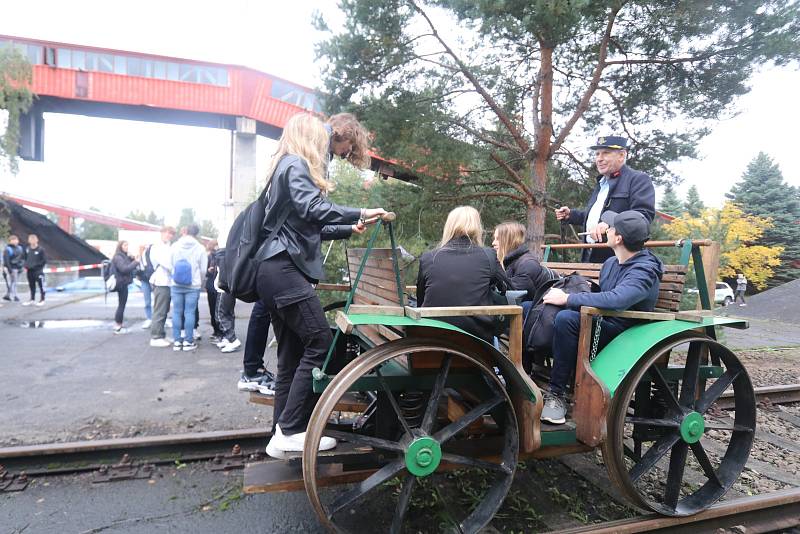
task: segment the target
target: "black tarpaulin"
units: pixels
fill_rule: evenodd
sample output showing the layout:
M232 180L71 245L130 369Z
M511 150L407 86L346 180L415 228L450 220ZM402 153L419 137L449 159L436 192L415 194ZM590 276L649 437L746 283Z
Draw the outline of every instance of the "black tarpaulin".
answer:
M109 258L83 240L66 232L43 215L30 210L13 201L6 198L0 197L0 210L10 215L10 233L18 236L22 245L27 247L27 239L29 234L36 234L47 255L49 261L77 261L80 265L97 264ZM100 271L82 271L82 276L88 274L96 274ZM2 240L6 241L8 236L2 236Z

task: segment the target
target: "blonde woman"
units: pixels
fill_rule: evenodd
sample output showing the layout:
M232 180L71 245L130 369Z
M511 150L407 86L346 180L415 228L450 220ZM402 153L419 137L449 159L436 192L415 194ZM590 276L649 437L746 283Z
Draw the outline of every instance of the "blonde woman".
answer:
M495 251L483 246L483 230L479 212L471 206L460 206L449 212L443 231L442 240L437 248L421 255L417 287L417 299L419 307L492 305L491 290L496 286L501 292L510 287L510 282L499 263ZM492 318L487 316L446 317L442 319L488 342L492 341L495 328Z
M511 282L511 289L527 291L527 296L522 300L529 301L535 300L538 291L549 281L557 277L557 275L541 264L525 245L525 228L522 224L515 222L504 222L497 226L494 232L492 245L497 254L498 260L505 270Z
M325 195L332 187L326 179L326 167L332 138L321 121L312 115L300 114L291 118L285 126L269 170L267 210L262 235L275 237L262 245L256 257L260 262L257 275L257 285L259 296L270 315L278 344L277 353L278 364L273 417L275 430L266 450L271 457L282 458L290 451L302 451L307 424L317 398L312 391L312 368L321 367L332 340L331 332L313 285L322 278L321 238L334 239L349 237L353 231L363 231L363 219L386 215L386 211L380 208L367 209L339 206L329 201ZM334 438L322 437L319 449L326 450L337 446Z

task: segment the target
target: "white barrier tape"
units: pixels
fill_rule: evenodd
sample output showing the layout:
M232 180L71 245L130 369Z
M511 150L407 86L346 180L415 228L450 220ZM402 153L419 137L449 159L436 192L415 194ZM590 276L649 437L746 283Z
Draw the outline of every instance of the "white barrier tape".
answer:
M102 267L102 264L93 264L89 265L84 265L64 267L50 268L44 269L44 273L58 273L71 272L85 270L93 269Z

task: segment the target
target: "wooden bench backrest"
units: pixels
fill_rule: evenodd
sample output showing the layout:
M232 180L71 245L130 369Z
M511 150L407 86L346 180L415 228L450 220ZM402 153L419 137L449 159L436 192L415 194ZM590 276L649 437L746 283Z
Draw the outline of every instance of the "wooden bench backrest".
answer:
M660 285L658 300L655 307L655 311L668 312L678 312L688 267L684 265L665 265ZM599 274L603 264L596 263L567 263L545 262L544 265L561 274L566 275L575 272L599 283Z
M388 248L372 248L370 252L358 283L353 299L354 304L389 306L406 306L404 286L398 294L397 276L393 264L392 250ZM381 325L362 325L357 328L361 334L376 345L402 337L398 331ZM347 257L350 282L354 283L366 249L360 248L347 248ZM401 284L404 279L402 269L399 270Z
M372 248L357 286L353 301L356 304L404 306L406 302L404 288L398 293L397 276L394 269L391 249L385 248ZM348 268L351 284L355 282L358 271L366 249L347 249ZM402 284L403 274L400 270L400 279ZM403 295L402 300L399 295Z

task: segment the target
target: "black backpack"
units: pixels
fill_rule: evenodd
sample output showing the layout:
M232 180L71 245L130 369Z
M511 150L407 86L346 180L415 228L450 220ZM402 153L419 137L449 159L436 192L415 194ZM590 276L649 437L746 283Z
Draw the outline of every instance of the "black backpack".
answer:
M554 334L554 323L555 317L564 307L543 303L543 297L550 288L559 288L569 294L599 291L599 286L585 277L576 273L573 273L562 278L552 280L542 286L537 293L537 299L525 319L523 327L523 367L530 373L533 363L543 365L546 359L552 356L552 345Z
M144 255L144 269L138 269L136 275L139 280L144 282L148 282L154 273L155 269L152 263L150 256L152 245L149 245L146 249Z
M262 231L266 213L268 184L256 200L246 207L236 218L231 227L227 238L224 257L218 266L219 270L219 288L240 300L249 303L258 300L256 277L258 267L255 256L262 244L273 240L288 216L292 203L287 203L282 212L275 227L265 239L261 239Z

